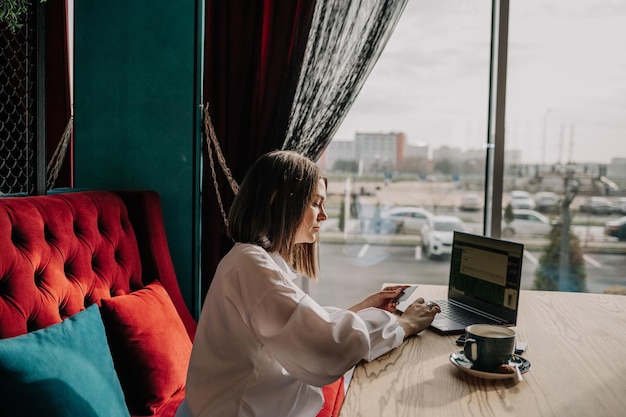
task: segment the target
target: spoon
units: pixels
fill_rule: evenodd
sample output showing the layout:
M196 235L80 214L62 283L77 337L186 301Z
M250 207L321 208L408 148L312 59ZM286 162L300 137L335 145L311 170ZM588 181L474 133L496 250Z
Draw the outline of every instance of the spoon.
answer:
M509 362L509 366L511 366L514 370L516 374L517 380L518 382L523 381L523 377L521 372L520 370L521 362L517 361L514 357Z

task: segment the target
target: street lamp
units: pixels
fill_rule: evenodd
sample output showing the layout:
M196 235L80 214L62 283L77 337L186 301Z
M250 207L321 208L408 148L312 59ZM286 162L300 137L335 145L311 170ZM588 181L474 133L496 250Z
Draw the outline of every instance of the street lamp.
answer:
M566 172L566 176L564 179L564 196L561 205L561 236L560 247L559 266L558 287L559 291L571 291L573 286L570 280L570 232L571 220L570 205L577 194L579 190L580 184L578 180L574 178L574 169L573 165L568 165Z
M545 111L543 118L543 122L542 143L542 167L545 167L546 163L546 151L547 133L548 121L548 117L552 111L552 110L553 109L549 108Z

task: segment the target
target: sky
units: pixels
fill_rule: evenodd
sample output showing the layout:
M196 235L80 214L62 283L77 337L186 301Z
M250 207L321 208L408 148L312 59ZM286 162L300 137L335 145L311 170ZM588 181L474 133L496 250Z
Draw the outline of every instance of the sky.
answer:
M510 4L506 115L506 150L520 150L524 163L585 162L609 163L613 157L626 157L626 0L518 0ZM357 132L404 132L410 144L425 143L433 149L444 145L466 149L484 148L487 129L491 11L491 0L410 0L383 52L335 136L335 140L352 140Z

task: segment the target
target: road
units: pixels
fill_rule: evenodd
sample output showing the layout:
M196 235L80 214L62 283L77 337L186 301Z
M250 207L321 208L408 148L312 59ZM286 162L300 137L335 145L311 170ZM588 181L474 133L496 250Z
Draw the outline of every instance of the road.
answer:
M572 230L579 238L583 245L588 242L616 242L616 239L605 235L603 226L591 225L589 226L579 225L572 226ZM339 220L336 218L332 218L325 221L322 225L322 231L339 232ZM476 222L466 222L466 225L471 233L482 233L483 228L482 223ZM351 235L359 233L360 222L356 219L350 219L348 229Z
M332 305L340 307L349 307L380 288L384 282L414 283L447 285L449 270L449 260L416 259L416 247L360 243L336 243L322 242L320 257L322 261L322 278L317 282L310 283L309 292L321 305ZM585 255L588 292L600 292L609 287L616 285L626 286L626 256L619 254L590 253ZM534 250L526 250L522 271L522 289L531 289L541 252Z

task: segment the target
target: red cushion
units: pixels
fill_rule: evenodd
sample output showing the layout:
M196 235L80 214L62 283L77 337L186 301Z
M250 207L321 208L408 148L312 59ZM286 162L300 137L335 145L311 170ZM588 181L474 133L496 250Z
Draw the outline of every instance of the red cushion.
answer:
M187 370L192 344L187 332L168 294L161 284L155 281L142 289L129 294L102 300L102 315L113 358L120 381L126 396L126 402L132 414L153 415L174 395L184 390Z
M317 417L334 417L338 416L345 397L344 384L344 377L342 377L333 383L323 387L324 403L323 407L318 414Z

